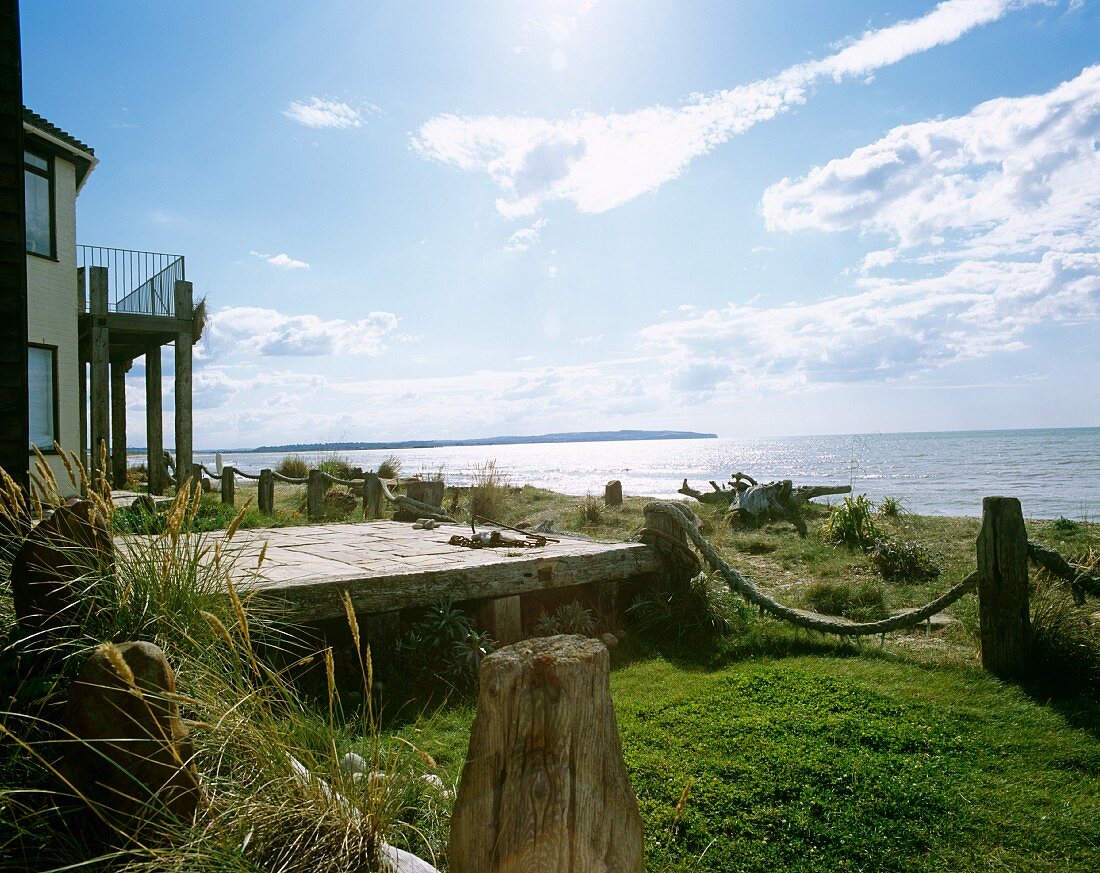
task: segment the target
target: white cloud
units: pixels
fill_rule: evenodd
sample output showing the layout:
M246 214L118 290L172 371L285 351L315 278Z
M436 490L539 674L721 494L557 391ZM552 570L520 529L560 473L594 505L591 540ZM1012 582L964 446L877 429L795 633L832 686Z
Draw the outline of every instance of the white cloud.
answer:
M322 97L311 97L304 101L292 100L282 112L283 115L299 124L312 128L346 129L360 127L363 123L361 112L346 103Z
M595 335L578 337L570 341L572 344L584 346L585 345L591 345L599 343L604 339L604 334Z
M300 269L308 269L310 265L304 261L295 259L284 253L280 253L273 255L266 253L262 253L252 250L249 254L265 261L274 266L289 270Z
M1095 66L1044 94L987 101L963 116L898 126L877 141L814 169L798 180L785 179L767 189L761 204L768 229L840 231L855 228L884 235L898 243L895 249L872 252L863 260L866 270L889 264L906 252L934 261L949 257L994 257L1049 250L1076 250L1100 246L1100 66Z
M1035 261L965 261L943 274L913 280L862 278L854 294L820 301L774 307L733 304L646 327L640 337L667 355L666 366L674 372L674 388L708 392L722 383L765 385L782 390L817 385L886 380L1025 347L1029 330L1037 326L1100 320L1100 253L1050 253Z
M568 66L568 59L564 52L560 49L556 49L550 53L549 59L551 70L559 73L564 71Z
M865 33L825 59L793 65L774 77L729 89L691 96L685 104L675 108L657 105L628 113L581 112L561 121L525 116L475 116L439 115L424 122L413 139L413 147L424 157L461 170L485 172L504 192L496 207L506 217L529 216L548 200L572 200L582 212L601 212L622 204L682 175L691 161L755 125L806 101L810 88L819 81L859 77L904 58L956 40L970 30L999 19L1010 10L1038 0L945 0L924 16Z
M548 278L552 279L557 278L560 269L556 266L552 265L548 267L547 272Z
M391 338L400 320L395 314L387 312L370 312L366 318L351 322L340 319L323 320L313 315L290 316L271 309L248 307L226 307L211 315L205 330L199 354L205 360L218 360L237 355L291 356L380 355L387 349L386 341Z
M506 253L522 253L539 240L541 231L548 223L548 219L540 218L531 225L517 230L510 235L502 251Z

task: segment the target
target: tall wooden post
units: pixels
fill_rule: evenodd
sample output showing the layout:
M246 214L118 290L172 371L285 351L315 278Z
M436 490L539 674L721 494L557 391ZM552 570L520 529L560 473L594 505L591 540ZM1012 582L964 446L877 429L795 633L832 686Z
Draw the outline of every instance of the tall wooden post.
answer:
M221 489L221 503L233 506L235 501L235 469L231 466L224 466L222 470L222 477L220 481Z
M107 322L108 300L108 271L106 267L92 266L89 278L91 338L91 442L90 447L93 481L98 480L98 474L106 475L107 470L100 470L100 463L109 441L109 336Z
M324 505L325 481L321 470L309 470L307 481L307 512L310 519L314 521L320 521L324 519Z
M258 484L258 493L257 498L259 512L266 514L272 514L274 511L274 481L271 469L261 469Z
M80 462L87 467L88 431L88 378L86 362L78 355L78 426L79 432L78 449ZM86 314L88 308L87 291L87 281L84 267L78 267L77 272L77 305L79 315Z
M641 873L643 861L642 821L626 768L609 691L609 654L602 642L577 636L556 636L529 640L499 650L482 661L477 711L451 821L450 869L456 873L530 873L534 871L617 871Z
M606 506L613 507L620 507L623 503L623 496L621 480L611 480L606 484L605 489L604 501Z
M126 446L127 442L126 423L126 372L129 368L129 362L121 361L113 361L110 366L111 412L111 472L113 487L120 489L125 488L127 477L127 457Z
M977 540L977 562L980 630L983 668L1007 678L1016 678L1025 674L1031 666L1031 633L1028 591L1027 536L1019 499L1006 497L986 497L983 501L982 525Z
M149 493L159 495L164 493L167 475L164 458L161 346L153 345L146 349L145 360L146 414L148 487Z
M192 283L182 280L175 282L175 314L177 319L186 320L185 328L181 328L177 334L175 345L175 442L178 487L183 485L182 478L191 474L193 459L192 374L192 332L193 308Z

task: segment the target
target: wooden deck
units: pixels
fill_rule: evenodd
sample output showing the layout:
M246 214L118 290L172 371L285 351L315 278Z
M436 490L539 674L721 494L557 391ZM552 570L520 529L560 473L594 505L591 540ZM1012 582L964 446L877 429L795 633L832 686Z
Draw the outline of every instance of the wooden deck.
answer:
M506 599L518 605L518 597L534 592L593 583L617 583L662 569L655 552L641 543L604 543L564 537L538 548L509 547L474 549L447 543L453 534L470 535L469 526L446 524L432 530L414 530L409 523L374 521L365 523L261 529L237 532L234 543L243 549L236 564L240 582L249 584L261 599L277 601L295 621L320 621L344 616L341 591L348 590L357 614L377 614L428 606L447 597L457 601ZM253 572L264 541L268 546L258 581Z

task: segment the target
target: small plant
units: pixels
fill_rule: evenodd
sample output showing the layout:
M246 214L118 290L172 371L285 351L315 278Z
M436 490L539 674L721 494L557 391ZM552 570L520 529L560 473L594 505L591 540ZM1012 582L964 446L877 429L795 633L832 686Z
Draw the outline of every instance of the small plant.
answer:
M1078 532L1081 526L1076 522L1067 518L1060 516L1051 523L1054 530L1064 534L1073 534Z
M898 519L905 515L909 514L905 508L901 499L896 497L888 496L883 498L879 505L878 512L883 518Z
M551 636L559 634L576 634L584 636L592 636L595 632L597 625L597 620L592 611L584 607L580 602L575 600L570 603L561 605L551 615L543 612L533 628L534 634L538 636Z
M401 459L397 455L391 454L386 457L379 464L376 472L379 477L385 479L395 479L399 477L402 467Z
M865 493L854 497L845 497L842 503L831 506L829 513L822 526L822 534L825 542L836 545L842 544L867 550L879 535L873 520L874 506Z
M324 493L324 508L326 517L344 518L352 513L358 508L359 498L349 487L341 485L331 485Z
M475 687L481 660L495 649L495 643L487 633L477 631L467 613L445 601L428 608L421 620L412 625L402 644L408 659L410 671L415 678L433 684L441 683L464 691Z
M734 596L724 584L714 582L704 573L693 578L686 584L673 589L657 588L646 591L636 597L628 609L627 614L634 628L639 634L660 639L679 641L686 640L705 644L731 634L738 622L748 616L744 602Z
M308 475L309 469L308 464L302 456L297 454L285 455L274 470L281 475L291 478L304 478Z
M592 494L587 494L581 503L579 508L581 524L593 526L598 525L603 521L605 508L602 499Z
M350 480L355 476L357 471L348 459L338 454L334 454L323 459L318 463L317 468L328 475L341 479Z
M875 541L870 553L871 563L884 580L892 582L925 582L939 577L940 571L933 561L926 548L918 542L902 542L880 538Z
M886 618L888 614L881 585L870 581L842 581L838 582L819 580L808 586L804 595L805 600L814 611L827 615L839 616L858 621L870 621Z

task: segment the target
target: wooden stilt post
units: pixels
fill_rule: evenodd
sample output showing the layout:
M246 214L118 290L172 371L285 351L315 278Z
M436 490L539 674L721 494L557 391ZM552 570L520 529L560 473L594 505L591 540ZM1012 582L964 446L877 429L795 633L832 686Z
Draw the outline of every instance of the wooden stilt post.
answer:
M146 414L148 487L149 493L159 495L164 493L167 475L164 458L162 390L162 371L161 348L158 344L147 348L145 358Z
M100 470L101 458L109 441L109 338L107 322L108 302L108 268L92 266L90 271L91 369L91 442L90 446L92 477L95 482L101 474L106 476L106 470Z
M320 521L324 519L324 501L325 483L322 472L318 470L309 470L307 481L307 512L310 519L314 521Z
M271 469L262 469L260 473L258 484L258 494L257 499L259 511L265 514L273 514L274 510L274 481Z
M533 871L642 871L642 819L623 759L609 688L609 654L602 642L577 636L556 636L529 640L499 650L482 661L476 718L451 820L450 869L456 873L529 873Z
M986 497L983 501L982 525L977 540L977 559L980 631L983 668L1006 678L1017 678L1025 674L1031 666L1031 633L1028 590L1027 535L1019 499L1007 497Z
M235 469L231 466L224 466L222 470L221 487L221 503L233 506L235 502Z
M611 480L606 484L604 498L606 506L613 507L618 507L623 505L623 498L622 485L620 480Z
M186 319L186 329L178 331L175 342L175 437L177 488L183 485L182 477L191 476L193 460L192 377L192 329L193 309L192 286L190 282L180 280L175 282L174 297L176 319Z
M519 595L503 596L488 601L488 607L493 636L500 645L507 645L520 641L522 637L521 599Z
M114 361L110 365L111 415L111 474L113 486L118 489L125 488L127 477L127 458L126 447L127 443L126 424L126 386L125 377L130 362Z

